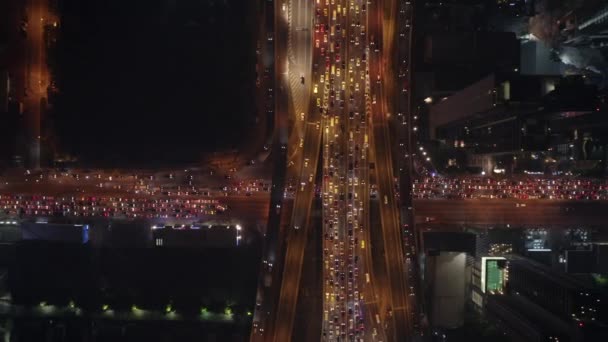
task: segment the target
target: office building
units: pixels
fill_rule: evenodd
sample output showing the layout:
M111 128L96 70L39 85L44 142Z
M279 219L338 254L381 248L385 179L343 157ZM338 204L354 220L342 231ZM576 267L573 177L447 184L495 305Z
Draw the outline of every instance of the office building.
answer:
M424 259L424 278L426 285L426 300L430 309L429 314L430 323L434 328L449 329L461 327L464 323L464 316L465 306L467 302L472 260L475 250L475 235L470 233L452 232L424 232L423 237Z
M433 327L444 328L456 328L462 326L464 322L465 299L466 291L468 284L467 280L468 276L466 264L467 258L466 254L461 252L437 252L426 257L425 280L429 285L427 293L430 297L430 320Z
M608 123L599 106L600 97L596 87L586 84L579 78L560 78L553 76L539 76L511 74L492 74L451 96L431 105L429 116L429 129L431 138L438 140L444 149L463 150L468 154L467 165L477 167L487 173L537 172L563 172L568 169L583 168L587 165L595 166L605 162L604 134Z
M588 323L595 322L606 322L607 314L605 307L602 302L606 300L602 294L590 284L553 270L529 259L515 257L510 259L508 267L509 271L508 291L513 294L521 295L531 301L564 320L571 320Z

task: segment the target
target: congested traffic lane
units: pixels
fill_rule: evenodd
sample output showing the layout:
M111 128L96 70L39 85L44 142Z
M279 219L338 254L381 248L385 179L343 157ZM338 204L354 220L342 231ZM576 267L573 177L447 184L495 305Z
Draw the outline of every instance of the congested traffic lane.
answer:
M366 14L364 1L336 1L318 9L328 23L319 30L328 32L328 39L324 35L318 47L326 59L326 70L323 88L329 92L327 114L325 121L323 194L324 202L324 315L323 336L324 340L359 339L372 340L376 338L383 339L381 330L376 332L374 318L377 312L374 297L373 284L368 277L371 266L369 255L365 253L365 240L369 237L367 153L368 148L367 125L364 91L365 82ZM373 303L365 308L363 303Z
M344 199L345 188L344 179L345 175L344 142L345 128L342 120L340 100L340 89L335 84L341 85L343 79L339 48L343 43L341 28L345 23L341 11L342 3L324 3L318 6L319 30L319 49L321 54L325 59L323 71L323 84L324 96L320 105L320 110L324 111L323 182L323 292L323 318L322 339L331 341L342 338L346 339L348 319L347 315L348 305L348 295L346 287L346 266L349 262L348 258L349 248L345 241L344 227L346 218Z
M413 185L413 196L417 198L438 199L521 199L576 200L588 200L597 201L608 200L608 184L607 180L591 179L579 177L567 177L517 176L508 178L502 177L497 178L484 176L461 176L451 177L433 176L416 180Z
M366 83L368 71L367 65L369 50L367 1L350 1L350 7L347 40L348 55L347 62L348 71L344 96L348 103L344 117L349 134L347 147L348 165L348 183L349 187L347 195L353 194L350 205L354 224L354 247L357 252L355 258L361 261L355 263L358 277L354 280L358 286L355 294L362 309L359 313L364 331L361 336L368 340L386 340L384 332L376 317L379 317L380 311L376 298L376 293L380 292L376 287L371 256L369 209L369 182L370 178L368 164L370 154L369 150L370 120L369 104L365 95L370 91Z

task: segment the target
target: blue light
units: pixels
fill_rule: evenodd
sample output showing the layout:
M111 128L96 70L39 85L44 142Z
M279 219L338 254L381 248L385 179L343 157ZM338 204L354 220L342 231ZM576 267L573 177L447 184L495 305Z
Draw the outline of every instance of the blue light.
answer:
M88 225L84 225L82 232L82 243L87 243L89 240L89 227Z

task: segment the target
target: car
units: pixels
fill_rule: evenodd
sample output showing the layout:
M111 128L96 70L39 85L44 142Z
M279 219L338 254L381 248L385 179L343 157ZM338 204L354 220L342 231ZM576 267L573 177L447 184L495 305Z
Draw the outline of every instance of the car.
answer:
M301 84L304 84L305 82L305 78L302 74L300 77Z

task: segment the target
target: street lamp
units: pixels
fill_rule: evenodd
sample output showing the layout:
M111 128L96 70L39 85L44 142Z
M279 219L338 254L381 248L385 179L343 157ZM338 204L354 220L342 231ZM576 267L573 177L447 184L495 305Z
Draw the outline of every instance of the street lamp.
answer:
M240 240L242 239L242 235L241 237L240 233L242 229L242 228L238 223L236 226L236 244L238 247Z

